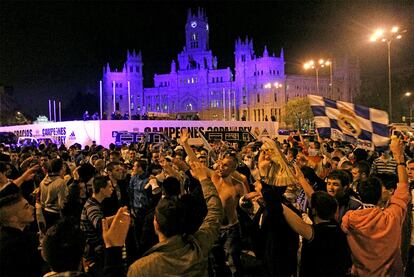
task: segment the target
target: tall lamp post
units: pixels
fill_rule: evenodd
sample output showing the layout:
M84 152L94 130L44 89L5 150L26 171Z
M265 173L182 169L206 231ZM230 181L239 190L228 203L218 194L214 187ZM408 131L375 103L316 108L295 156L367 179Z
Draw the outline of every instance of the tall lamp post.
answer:
M398 26L394 26L389 30L381 29L377 29L370 37L370 41L373 42L381 41L382 42L387 43L388 66L388 96L389 104L388 102L389 110L389 114L390 120L392 123L392 96L391 73L391 42L396 39L398 40L402 38L402 33L406 33L406 30L402 30L401 32Z
M303 66L305 70L311 69L315 69L316 77L316 85L317 95L319 95L319 69L325 67L325 66L329 66L331 67L330 82L331 90L332 88L332 62L329 60L319 59L318 62L313 62L315 61L311 60L305 63ZM331 92L332 94L332 89Z
M413 121L413 116L412 111L413 111L412 107L412 103L409 103L409 119L410 127ZM407 92L403 95L408 98L412 96L413 94L414 96L414 93L411 92Z
M329 66L330 72L330 81L329 85L331 94L331 97L332 101L334 97L333 84L333 64L331 60L327 60L325 63L326 66Z

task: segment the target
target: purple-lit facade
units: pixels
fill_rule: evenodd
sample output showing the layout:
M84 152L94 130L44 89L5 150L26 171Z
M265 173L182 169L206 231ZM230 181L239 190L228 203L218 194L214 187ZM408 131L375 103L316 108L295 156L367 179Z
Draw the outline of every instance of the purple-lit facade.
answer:
M300 75L286 76L285 71L285 64L283 48L277 56L268 53L265 46L261 57L254 55L253 40L248 38L242 39L238 38L235 42L235 68L217 68L217 59L209 48L209 31L208 19L201 8L194 14L189 10L185 27L186 37L185 45L181 53L171 63L170 73L164 74L154 74L154 88L143 88L143 62L141 52L128 52L126 61L121 72L114 72L110 70L109 64L103 69L103 110L108 116L116 110L122 113L128 112L128 104L130 103L131 114L158 113L164 114L197 113L202 120L250 120L254 121L275 120L280 122L282 109L288 99L309 94L315 94L315 77ZM352 100L353 96L359 92L359 72L358 63L352 70L356 80L346 79L350 67L346 69L346 74L342 74L343 69L335 68L334 60L334 78L342 81L341 86L334 80L334 98L345 100ZM330 97L329 77L321 76L319 80L320 85L319 94ZM128 101L128 83L129 81L130 101ZM349 93L343 94L345 87Z

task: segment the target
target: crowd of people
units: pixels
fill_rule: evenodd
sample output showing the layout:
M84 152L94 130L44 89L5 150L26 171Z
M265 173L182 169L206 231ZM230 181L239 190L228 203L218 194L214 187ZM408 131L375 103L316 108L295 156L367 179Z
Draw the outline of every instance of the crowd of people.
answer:
M91 120L109 120L107 119L114 120L130 120L128 119L135 120L200 120L199 114L190 112L186 113L179 113L172 115L166 113L154 112L139 114L141 113L131 114L131 117L128 112L123 114L119 111L115 111L111 113L110 118L108 118L107 112L103 112L101 119L97 111L90 116L89 111L86 110L82 116L82 120L86 121ZM246 121L245 117L242 121ZM268 121L267 118L266 116L266 121ZM275 122L276 120L271 119Z
M409 138L391 138L389 149L369 151L348 143L320 138L312 142L302 138L297 142L293 135L283 141L264 139L248 144L239 149L234 145L221 141L199 147L190 146L188 130L182 129L179 141L151 144L111 145L107 148L94 144L85 146L74 144L68 148L52 144L11 149L0 144L0 276L270 276L414 276L414 227L411 197L414 186L414 140Z

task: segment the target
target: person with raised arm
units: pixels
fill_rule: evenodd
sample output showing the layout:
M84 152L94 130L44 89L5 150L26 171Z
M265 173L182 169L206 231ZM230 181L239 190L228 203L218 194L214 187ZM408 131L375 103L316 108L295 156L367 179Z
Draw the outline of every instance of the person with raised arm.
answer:
M24 181L28 181L34 177L34 172L40 167L36 166L25 171L22 176L12 181L6 179L2 167L3 163L0 161L0 255L0 276L40 276L41 272L42 260L38 249L39 243L35 233L27 227L35 220L34 215L34 207L28 203L28 201L22 197L20 186Z
M230 274L230 272L236 275L240 273L242 264L240 256L241 252L241 233L240 224L238 218L237 209L240 198L248 192L242 180L237 179L235 172L238 164L237 158L232 155L228 155L218 162L218 166L215 171L209 169L209 175L218 192L224 211L223 221L221 222L220 237L212 249L213 263L213 270L216 275ZM180 142L189 157L190 161L199 161L188 143L189 137L188 130L183 129L180 135ZM229 259L230 269L226 264L226 255Z
M201 226L193 235L183 236L184 214L181 203L179 199L166 197L162 198L157 205L153 223L159 242L144 254L144 256L136 261L129 267L128 273L128 277L145 276L207 276L208 255L219 234L220 222L222 221L223 211L221 202L219 196L215 187L208 175L208 170L205 166L198 162L191 162L191 173L193 177L199 180L201 184L208 211Z
M39 169L39 165L37 165L33 166L28 169L19 177L13 180L9 180L6 175L7 168L6 163L2 162L0 162L0 191L8 186L13 184L18 187L20 187L23 183L24 182L33 179L35 172Z
M361 200L364 203L360 209L346 212L342 220L342 229L347 235L347 239L351 250L353 263L352 274L360 276L403 276L403 268L400 245L402 231L402 227L410 198L408 180L404 158L404 147L398 138L392 138L390 148L397 163L398 179L398 185L386 208L379 207L378 204L381 198L382 190L381 181L376 178L369 178L361 182L358 189Z
M350 253L346 238L335 218L336 212L338 208L338 204L335 198L327 193L322 191L313 192L313 189L307 181L300 169L296 166L296 175L299 180L302 187L308 191L312 190L309 194L312 217L314 221L314 225L308 224L298 215L285 205L283 203L283 213L285 218L289 225L295 232L303 237L303 241L301 255L301 264L299 276L345 276L351 264Z
M275 185L276 171L271 172L272 164L272 151L270 151L271 145L267 145L261 148L258 161L258 169L260 177L255 181L255 192L248 193L243 199L255 201L260 206L253 218L253 233L252 240L256 257L263 260L265 273L266 276L289 276L296 275L297 267L297 254L299 243L299 237L288 224L283 215L282 203L295 214L299 212L284 195L287 190L287 185L279 182L277 186ZM284 179L284 182L288 179Z

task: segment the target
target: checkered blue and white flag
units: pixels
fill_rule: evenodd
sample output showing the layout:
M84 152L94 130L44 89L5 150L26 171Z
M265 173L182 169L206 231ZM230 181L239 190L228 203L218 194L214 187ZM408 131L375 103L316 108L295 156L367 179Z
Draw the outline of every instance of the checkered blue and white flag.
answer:
M384 147L388 145L389 141L389 131L388 126L389 120L387 112L380 110L366 107L347 102L331 100L320 96L312 95L308 95L308 97L314 117L315 125L321 137L327 137L355 143L364 148L371 149L375 147Z

